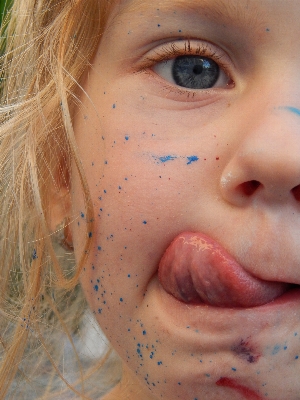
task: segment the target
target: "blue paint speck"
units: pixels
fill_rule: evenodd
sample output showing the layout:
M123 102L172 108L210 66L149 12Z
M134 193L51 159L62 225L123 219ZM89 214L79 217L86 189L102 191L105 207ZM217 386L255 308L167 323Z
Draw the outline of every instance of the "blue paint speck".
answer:
M32 255L32 259L34 260L38 258L37 254L36 249L34 249Z
M81 212L80 216L81 214L81 218L85 218L83 217L85 216L83 212Z
M147 220L146 222L144 219L143 224L147 224Z
M112 107L114 110L116 108L116 104L113 104Z
M123 298L120 298L120 302L123 302Z
M88 237L91 238L92 236L92 232L89 232Z
M146 330L143 330L143 335L146 335Z
M96 286L95 284L94 289L97 293L99 289L98 285L97 284Z
M295 355L295 359L298 359L299 358L298 354L296 357Z
M162 365L162 361L158 361L157 364L158 365Z
M187 159L188 160L187 165L191 164L191 163L199 160L200 159L196 156L195 155L191 156L188 156Z
M127 141L129 140L129 136L127 134L125 137L126 142Z
M236 371L236 368L234 367L232 367L232 371Z

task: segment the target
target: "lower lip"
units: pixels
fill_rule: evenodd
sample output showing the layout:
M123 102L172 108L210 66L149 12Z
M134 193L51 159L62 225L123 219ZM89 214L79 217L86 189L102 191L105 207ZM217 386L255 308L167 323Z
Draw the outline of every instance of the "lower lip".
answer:
M298 313L300 318L300 288L298 287L288 291L271 302L260 306L248 308L229 308L217 307L204 304L187 304L176 299L176 298L165 291L157 279L157 285L160 293L162 306L167 314L176 319L176 326L179 320L184 326L193 324L196 328L204 323L208 323L213 324L217 329L218 325L230 329L235 325L240 326L241 322L241 318L243 318L243 324L248 322L250 328L269 325L273 323L278 323L278 317L281 316L282 320L281 322L289 320L291 313Z

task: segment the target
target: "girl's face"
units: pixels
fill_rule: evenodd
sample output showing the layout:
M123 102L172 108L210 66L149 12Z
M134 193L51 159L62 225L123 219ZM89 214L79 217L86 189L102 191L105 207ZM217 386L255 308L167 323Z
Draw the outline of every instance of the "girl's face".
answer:
M86 93L74 118L75 132L94 207L95 227L90 238L92 245L82 276L82 284L91 308L108 338L123 360L124 372L121 386L115 390L116 398L185 400L248 399L297 400L300 392L300 293L289 285L277 284L271 297L270 281L300 285L300 39L300 2L296 0L277 1L273 0L186 0L150 1L124 0L114 7L97 52L82 84ZM207 275L206 283L216 294L216 301L200 303L180 298L183 292L183 276L195 274L192 290L198 290L204 283L195 283L202 267ZM74 211L81 217L72 225L76 254L80 253L85 232L84 206L80 194L78 178L74 176L72 182ZM202 253L187 243L189 236L186 232L191 232L206 245L205 268ZM163 261L164 279L162 286L158 277L159 263L167 247L174 262ZM180 234L184 238L170 247L170 242ZM251 299L241 305L234 296L243 301L249 291ZM211 248L217 248L220 256L217 260ZM224 271L220 265L221 255L225 260ZM244 287L239 276L246 275ZM233 265L230 276L226 264ZM261 289L253 288L251 278ZM180 263L176 273L173 263Z

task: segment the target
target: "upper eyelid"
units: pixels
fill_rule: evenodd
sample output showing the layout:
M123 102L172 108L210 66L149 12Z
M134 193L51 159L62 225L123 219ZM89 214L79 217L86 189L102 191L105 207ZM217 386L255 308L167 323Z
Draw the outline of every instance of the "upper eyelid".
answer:
M235 73L235 64L222 48L213 44L206 40L189 38L185 39L177 39L171 40L165 43L162 43L153 49L147 52L139 63L139 71L151 69L160 62L167 61L183 55L200 55L213 59L224 71L230 80L235 83L234 77Z

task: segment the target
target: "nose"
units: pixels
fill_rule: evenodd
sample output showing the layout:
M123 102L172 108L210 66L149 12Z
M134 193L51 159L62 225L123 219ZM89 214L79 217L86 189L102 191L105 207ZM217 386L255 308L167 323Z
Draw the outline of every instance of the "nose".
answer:
M257 202L281 203L285 202L294 203L300 203L300 109L290 106L274 108L270 111L256 120L248 123L245 131L238 133L239 139L236 149L221 175L220 186L223 198L235 206L244 206L250 203Z

